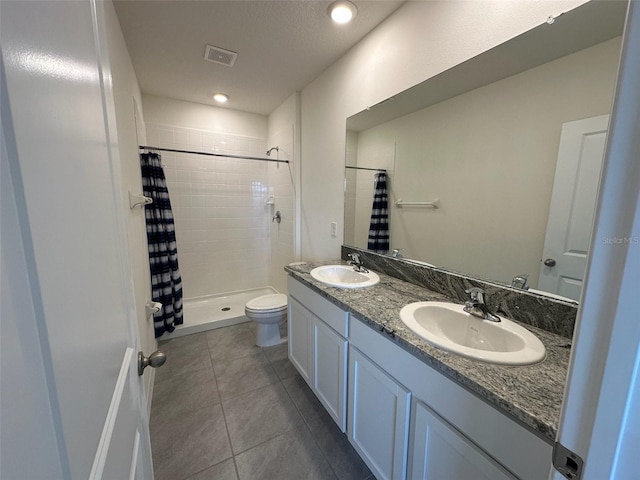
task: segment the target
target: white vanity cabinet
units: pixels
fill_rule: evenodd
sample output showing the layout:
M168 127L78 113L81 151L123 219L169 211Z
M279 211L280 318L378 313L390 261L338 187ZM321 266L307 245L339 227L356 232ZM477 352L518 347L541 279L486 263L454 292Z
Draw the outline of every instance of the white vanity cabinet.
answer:
M289 358L341 430L346 432L347 366L347 344L348 314L289 276L288 284L289 298L288 326L289 344Z
M552 445L493 406L397 345L394 341L353 317L294 278L289 277L289 357L332 417L348 437L350 442L379 480L424 479L460 480L473 479L504 480L547 480L551 467Z
M348 439L366 463L378 480L405 479L408 441L410 402L411 396L410 392L372 362L356 348L350 346L349 355L349 371L348 394L349 399L348 420Z
M449 480L484 479L505 479L546 480L551 469L552 446L458 384L427 365L357 319L352 318L350 322L349 347L351 356L354 351L362 352L371 362L384 367L384 373L411 393L412 405L409 423L408 465L406 479L444 479ZM363 460L373 469L372 461L363 456ZM394 480L406 477L393 475ZM374 416L369 422L378 422ZM350 390L353 379L349 378ZM351 409L352 396L349 400Z

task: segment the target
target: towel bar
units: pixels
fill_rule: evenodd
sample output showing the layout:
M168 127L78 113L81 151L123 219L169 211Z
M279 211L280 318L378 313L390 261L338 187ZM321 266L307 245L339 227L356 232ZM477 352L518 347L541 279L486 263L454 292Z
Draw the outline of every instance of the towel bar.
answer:
M406 206L425 206L430 207L435 209L439 208L439 199L435 198L432 202L411 202L403 201L402 199L398 199L395 203L395 205L399 207Z

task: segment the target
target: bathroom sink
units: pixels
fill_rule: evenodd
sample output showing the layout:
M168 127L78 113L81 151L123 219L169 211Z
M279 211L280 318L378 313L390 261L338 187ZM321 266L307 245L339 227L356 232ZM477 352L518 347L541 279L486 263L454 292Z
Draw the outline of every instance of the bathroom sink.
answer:
M400 310L401 321L416 334L432 345L457 354L489 363L507 365L526 365L536 363L545 358L545 348L541 341L530 331L510 320L500 317L502 322L494 322L473 316L465 312L462 305L443 302L416 302L407 305Z
M331 286L343 288L359 288L368 287L377 284L380 279L376 273L372 272L356 272L352 266L344 265L327 265L314 268L310 273L313 278L321 282Z

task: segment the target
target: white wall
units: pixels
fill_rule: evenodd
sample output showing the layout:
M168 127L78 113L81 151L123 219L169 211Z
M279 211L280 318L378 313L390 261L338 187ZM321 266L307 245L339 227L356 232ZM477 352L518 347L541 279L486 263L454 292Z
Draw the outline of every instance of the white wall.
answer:
M616 38L364 131L358 135L358 161L361 166L390 169L390 206L391 248L403 247L405 256L486 278L509 283L515 275L528 273L531 286L537 286L562 125L566 122L610 113L620 50L620 38ZM373 193L370 175L359 173L355 245L365 248ZM442 207L434 211L423 208L397 208L394 203L399 197L407 201L428 201L439 197ZM394 144L396 149L395 169L393 159L385 163L380 156L385 151L393 152ZM469 248L469 235L474 237L474 248Z
M141 93L113 4L105 1L105 18L109 56L111 68L117 128L118 147L120 158L122 179L123 205L129 206L128 192L141 193L142 187L138 145L146 141L145 137L138 138L137 132L143 124ZM148 355L156 349L157 343L155 339L152 319L146 317L145 304L151 300L151 288L144 208L128 209L123 212L131 261L131 269L141 350ZM154 369L146 369L144 375L145 391L150 395L154 373Z
M301 238L302 258L309 260L338 258L342 241L344 159L345 155L345 120L349 116L489 49L546 21L550 15L556 15L582 4L584 0L564 0L555 2L449 1L411 1L406 3L348 53L316 79L302 91L302 173ZM329 227L331 221L339 221L338 237L331 238Z
M295 186L299 165L299 124L298 120L299 112L299 94L295 93L279 106L268 118L268 137L267 148L278 146L279 152L272 151L271 157L283 160L289 160L290 164L268 163L268 173L269 197L273 196L274 203L269 212L271 216L278 210L281 214L281 223L270 221L270 267L269 274L270 284L283 293L287 292L286 272L283 267L296 260L295 245L295 228L296 221L295 198Z
M207 131L223 134L228 134L262 138L266 138L267 118L262 115L232 110L227 108L220 108L207 105L144 94L142 100L144 109L145 121L150 123L170 125Z

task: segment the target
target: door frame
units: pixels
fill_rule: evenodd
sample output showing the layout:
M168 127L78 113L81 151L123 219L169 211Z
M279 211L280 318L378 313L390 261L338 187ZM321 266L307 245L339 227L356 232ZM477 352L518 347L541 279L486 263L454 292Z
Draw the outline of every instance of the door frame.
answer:
M640 2L631 0L625 27L620 65L605 156L605 161L582 299L578 312L569 371L559 428L558 441L585 460L583 479L615 478L623 480L638 472L629 466L637 461L637 444L640 434L640 331L637 297L640 278L640 153L640 92L637 87L640 83ZM557 480L563 477L553 469L549 477Z

